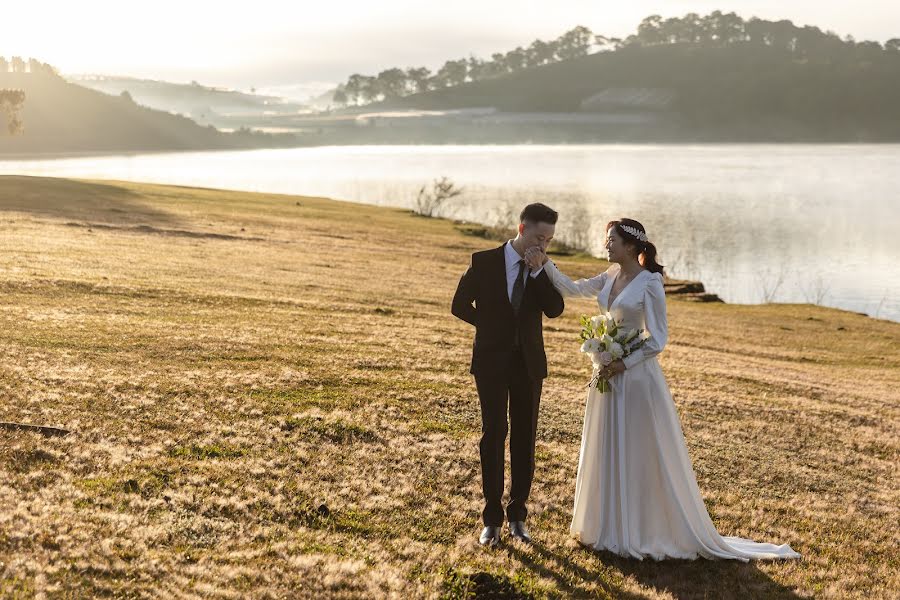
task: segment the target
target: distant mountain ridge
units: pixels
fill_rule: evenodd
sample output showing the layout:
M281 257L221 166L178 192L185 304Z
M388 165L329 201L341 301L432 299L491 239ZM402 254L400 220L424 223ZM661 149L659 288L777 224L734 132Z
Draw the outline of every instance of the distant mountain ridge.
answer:
M488 61L473 57L449 61L434 75L424 68L387 68L376 76L353 75L344 83L307 103L328 109L318 112L299 110L299 104L277 104L272 111L258 109L276 98L200 86L114 77L91 84L121 94L112 96L62 81L46 64L19 60L8 63L0 56L0 88L25 89L27 97L21 114L25 135L0 138L0 153L102 152L357 144L635 143L804 142L817 143L900 142L900 37L884 42L858 41L810 26L797 26L789 21L767 21L714 11L706 16L691 14L667 19L653 14L642 21L635 34L623 39L600 37L580 25L553 42L534 41L530 46L496 54ZM139 106L152 95L164 106L174 106L221 128L238 130L231 134L201 126L188 118ZM248 128L291 133L265 134Z
M737 45L714 47L691 44L676 44L625 48L532 68L508 75L386 100L366 106L370 110L453 110L490 107L504 113L593 113L653 115L655 122L665 123L665 138L696 140L775 141L900 141L900 53L883 52L863 60L798 59L784 49L769 46L755 47Z
M635 34L623 39L595 36L587 27L577 27L552 43L538 40L527 48L493 55L490 61L473 58L448 62L434 75L426 69L385 69L376 76L352 75L340 90L349 104L342 114L383 113L400 110L449 111L489 109L502 113L505 124L518 120L524 125L541 120L537 115L547 114L540 129L484 129L490 123L480 118L466 124L458 116L452 130L446 125L416 135L433 138L449 133L458 140L547 141L900 141L900 37L885 42L859 41L811 26L798 26L787 20L770 21L714 11L704 17L694 13L666 19L654 14L642 20ZM414 120L379 119L385 136L399 140L415 126ZM552 125L560 121L550 113L592 113L596 117L571 120L596 124L564 131Z
M190 83L176 83L165 81L119 76L95 75L72 75L65 78L72 83L113 95L119 95L126 92L140 105L185 115L201 124L211 124L217 127L232 128L241 117L268 114L295 114L311 107L278 96L243 92L236 90L202 85L195 81Z
M245 129L230 133L219 131L211 126L201 126L186 117L141 106L128 95L113 96L68 82L51 70L29 72L0 70L0 88L22 89L26 96L20 115L24 130L19 136L0 135L0 154L15 155L57 153L168 151L292 146L297 144L296 136L265 134ZM6 126L0 114L0 127Z

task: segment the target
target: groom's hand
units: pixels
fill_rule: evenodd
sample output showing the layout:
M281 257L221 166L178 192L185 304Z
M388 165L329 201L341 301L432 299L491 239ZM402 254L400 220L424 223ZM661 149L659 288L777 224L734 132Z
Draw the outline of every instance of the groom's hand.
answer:
M546 254L536 245L525 250L524 260L529 268L533 271L539 269L547 262L548 258Z

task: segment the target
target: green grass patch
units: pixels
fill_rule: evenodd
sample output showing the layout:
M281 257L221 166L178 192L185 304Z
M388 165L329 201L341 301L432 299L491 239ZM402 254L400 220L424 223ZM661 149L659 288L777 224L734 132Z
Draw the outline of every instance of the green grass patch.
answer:
M216 459L228 459L237 458L245 455L247 450L224 444L209 444L203 445L191 444L189 445L178 446L169 450L169 455L173 458L183 458L199 460Z
M356 442L373 442L378 441L378 435L361 426L340 420L330 420L317 416L289 417L282 426L282 430L290 432L297 432L323 440L339 444L344 444Z

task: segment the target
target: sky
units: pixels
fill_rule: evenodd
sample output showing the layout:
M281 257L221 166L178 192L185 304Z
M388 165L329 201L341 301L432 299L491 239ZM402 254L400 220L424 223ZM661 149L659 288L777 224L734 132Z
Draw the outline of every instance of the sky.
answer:
M390 0L292 1L256 0L252 2L172 0L138 1L80 0L76 2L29 0L2 7L3 33L0 37L0 55L32 57L55 66L64 74L108 74L207 84L245 90L252 88L300 97L342 81L352 73L375 74L384 68L422 66L436 69L446 60L474 55L482 58L528 44L535 39L552 39L580 24L607 36L623 37L632 33L645 15L680 16L690 12L733 11L745 18L789 19L800 25L808 24L857 38L881 41L900 36L900 1L860 0L853 2L823 2L819 0L638 0L611 2L604 0L455 0L451 3L430 3L419 0Z

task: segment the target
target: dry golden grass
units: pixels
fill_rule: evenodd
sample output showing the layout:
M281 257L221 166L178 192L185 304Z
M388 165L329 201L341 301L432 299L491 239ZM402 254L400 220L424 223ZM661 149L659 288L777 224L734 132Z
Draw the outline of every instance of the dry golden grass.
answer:
M319 199L125 183L0 176L0 420L60 425L73 431L64 438L0 429L0 597L34 597L459 597L485 590L512 596L627 598L866 598L895 596L898 590L898 440L900 436L900 325L830 309L798 305L736 306L669 301L671 341L661 358L681 416L694 467L713 519L723 534L789 543L804 556L800 562L768 563L631 561L583 550L567 538L588 367L577 352L578 314L594 310L590 301L571 302L564 316L545 325L551 375L545 385L538 434L538 463L529 522L538 542L529 549L510 544L495 552L480 549L479 407L467 370L472 330L449 314L450 298L470 253L494 243L461 235L450 222L420 218L403 211ZM557 263L572 275L595 273L604 265L590 258L560 258Z

